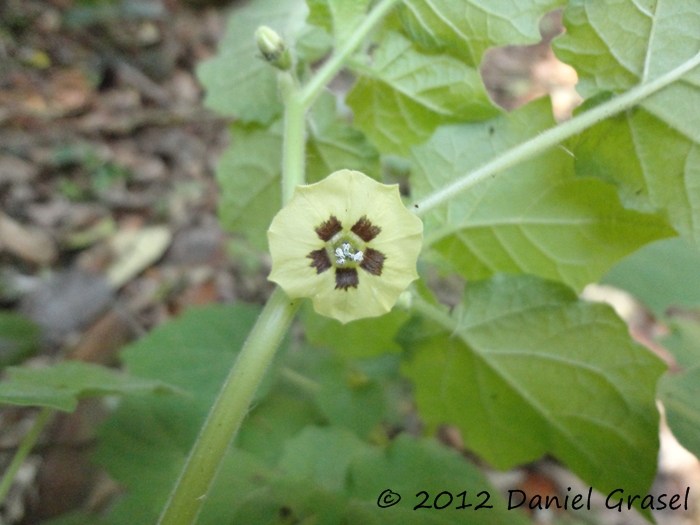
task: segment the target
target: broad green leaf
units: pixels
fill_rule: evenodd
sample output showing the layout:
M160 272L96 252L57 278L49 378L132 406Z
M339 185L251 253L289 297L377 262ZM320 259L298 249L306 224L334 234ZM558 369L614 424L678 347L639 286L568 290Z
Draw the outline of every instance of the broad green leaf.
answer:
M308 424L323 424L326 420L323 415L313 403L309 402L308 396L299 395L298 391L293 393L275 390L254 408L241 428L236 440L236 447L254 455L267 463L271 468L277 465L284 453L284 446L287 440L302 430ZM313 382L312 378L307 381Z
M408 39L395 32L388 32L373 55L373 66L363 70L364 75L356 83L348 95L347 102L354 112L355 122L379 148L382 153L391 153L406 156L411 145L424 142L438 125L448 122L484 120L498 114L499 110L491 104L477 69L447 55L430 55L419 52Z
M306 330L306 336L309 342L316 345L324 345L332 348L343 355L350 358L358 358L378 356L384 353L394 353L400 351L400 347L394 340L401 326L409 319L410 315L404 310L396 308L389 313L380 317L361 319L345 325L334 319L316 314L308 304L303 309L303 319Z
M323 93L311 109L308 130L309 134L306 151L306 174L309 182L316 182L324 178L331 173L340 169L352 169L360 171L374 178L379 178L379 154L375 147L370 143L362 132L346 123L343 119L337 116L335 97L328 93Z
M373 367L361 366L367 362L362 363L344 358L326 348L311 347L301 349L289 356L285 363L289 368L282 371L280 378L297 385L311 394L315 404L331 425L351 430L359 437L366 438L375 431L387 412L387 405L385 397L385 387L398 377L398 366L378 360L372 361Z
M244 126L235 124L230 127L231 145L224 153L219 161L216 174L222 193L219 210L222 225L229 230L243 233L255 248L267 250L267 239L266 232L274 216L281 207L282 123L280 119L266 129L256 125ZM353 128L336 115L335 100L331 94L324 94L310 112L309 135L307 145L307 183L317 182L334 171L344 168L358 170L375 177L379 174L379 157L376 150L361 132Z
M700 176L697 171L700 139L700 69L696 68L680 80L641 102L641 106L600 124L584 133L574 151L577 172L585 176L594 175L617 184L625 205L640 210L664 210L680 234L700 246ZM580 79L578 89L585 97L605 91L622 92L637 84L649 82L687 61L700 52L700 17L696 0L647 0L643 2L628 0L606 3L577 0L570 3L563 15L567 33L554 42L554 48L560 58L575 67Z
M622 486L632 494L646 494L655 475L658 446L658 412L655 405L656 383L665 367L655 355L631 340L626 326L607 305L582 302L568 287L532 277L499 275L488 281L469 283L462 304L454 317L437 313L440 324L423 318L404 337L408 353L403 370L413 380L418 408L423 419L433 427L441 423L452 423L460 429L467 446L498 468L507 468L551 454L563 462L584 481L605 493Z
M402 435L386 449L371 446L338 429L308 427L288 443L285 456L280 464L281 474L266 490L251 494L237 512L233 520L233 524L248 524L315 523L326 525L358 524L445 525L478 523L495 524L526 523L518 513L507 512L503 501L476 467L468 463L456 453L434 442L417 440ZM420 490L428 490L435 496L443 490L452 490L455 498L450 508L441 511L413 512L415 494ZM466 503L483 501L484 497L476 498L477 492L488 490L493 508L481 513L473 513L473 507L461 510L453 508L462 503L462 498L456 496L463 490L469 491ZM403 495L402 504L389 508L379 508L376 501L389 486Z
M185 395L164 397L146 396L125 399L100 431L100 443L95 459L106 468L112 477L127 488L127 495L116 502L108 516L110 524L155 523L217 393L258 314L259 308L239 305L231 306L217 305L188 311L180 318L157 328L125 350L123 356L130 371L141 376L171 384L184 391ZM247 490L257 487L266 479L267 463L240 450L234 458L225 460L224 465L238 466L238 479L236 487ZM207 508L220 509L222 503L211 498L203 510L200 523L222 523L207 518ZM230 487L228 491L218 491L228 506L239 494ZM230 480L231 476L222 470L220 479ZM294 412L303 418L303 412Z
M278 95L277 70L261 58L254 36L255 30L261 25L269 26L280 34L289 47L293 46L298 36L302 33L307 12L306 4L301 0L291 0L281 3L276 0L256 0L233 12L229 20L225 36L219 45L219 52L216 57L200 64L197 71L198 77L206 89L205 105L221 114L236 118L243 122L254 122L268 124L282 113L282 105Z
M462 275L469 279L485 278L497 272L528 273L563 282L579 291L588 283L597 281L616 261L648 242L675 234L662 218L624 209L612 186L593 178L574 177L573 159L564 149L554 149L534 159L520 164L454 198L446 205L425 218L425 245L431 245L446 257ZM541 99L486 123L462 124L441 127L426 144L413 148L413 192L419 198L485 163L500 153L532 137L554 125L549 100Z
M163 382L129 375L94 364L77 361L65 361L56 365L42 368L12 367L7 369L9 379L0 383L0 403L19 405L48 407L70 412L74 410L81 398L109 395L122 395L157 391L162 392L173 392L172 388Z
M601 280L602 284L609 284L629 292L646 305L658 316L662 316L670 306L696 307L700 305L700 251L680 238L660 240L644 246L634 253L615 264Z
M219 204L219 214L222 226L230 231L243 233L253 247L262 250L267 250L267 241L266 232L272 219L281 206L281 187L280 183L282 154L282 121L277 121L268 129L255 126L234 125L230 127L231 145L222 155L216 168L216 176L222 192Z
M432 441L419 441L406 435L401 435L384 450L375 449L354 460L349 475L349 491L352 497L364 501L363 507L373 515L377 521L362 523L393 524L438 524L443 525L476 523L490 525L502 523L523 524L527 522L518 511L507 511L506 503L489 483L479 469L461 457L456 451L448 449ZM453 502L444 509L412 509L424 499L416 494L424 490L430 495L426 505L433 505L436 497L443 491L449 491L453 497ZM402 496L398 504L389 508L379 508L377 504L380 495L387 489ZM487 495L476 496L484 490L488 493L488 502L493 508L482 508L480 512L474 512L474 507L487 499ZM450 498L444 493L438 500L438 506L446 505ZM463 504L471 506L463 509L455 508ZM458 496L462 491L467 491L464 497Z
M660 210L665 213L676 230L687 240L700 247L700 174L697 167L700 159L700 143L675 130L642 108L636 108L590 128L569 144L576 159L575 170L581 176L595 176L617 185L624 205L633 209L644 211ZM688 113L694 113L693 106L688 105Z
M565 10L563 21L567 32L553 42L553 47L558 57L576 68L579 75L578 89L586 98L601 91L622 92L640 83L655 79L693 57L700 49L700 17L696 0L619 0L611 2L589 2L585 0L571 0ZM657 102L672 100L671 93L691 95L696 101L699 97L700 71L695 70L687 75L682 85L670 88L666 94L650 101L649 107L658 107ZM684 101L686 109L694 106Z
M496 46L533 44L539 41L538 21L545 13L565 4L564 0L522 0L515 3L505 0L404 0L400 13L405 32L416 42L428 51L442 51L455 55L471 66L478 67L485 51L490 47Z
M659 397L663 404L668 424L677 440L688 450L700 458L700 434L698 430L700 426L700 365L679 374L666 374L659 383Z
M40 329L35 323L26 317L20 314L12 312L0 312L0 368L17 363L27 357L33 350L37 349L39 342Z
M330 491L340 492L344 489L348 467L353 457L369 450L371 446L348 431L336 428L307 427L295 437L286 443L284 454L278 467L285 471L287 477L293 481L309 480Z

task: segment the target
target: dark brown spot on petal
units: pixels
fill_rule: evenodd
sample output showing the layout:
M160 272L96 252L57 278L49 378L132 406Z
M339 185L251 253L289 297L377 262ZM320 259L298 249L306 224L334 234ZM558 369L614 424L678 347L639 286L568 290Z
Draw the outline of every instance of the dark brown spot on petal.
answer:
M336 268L336 284L335 289L342 289L347 291L349 287L357 288L359 282L359 278L356 269L352 268Z
M381 228L372 224L367 218L366 216L363 216L352 226L351 231L357 235L365 242L369 242L377 236L381 232Z
M327 251L323 248L310 252L306 257L312 259L310 266L316 268L317 275L323 272L327 270L331 267L331 262L328 255Z
M315 228L315 230L320 239L325 242L331 239L331 238L342 230L342 226L339 220L332 214L329 219L321 224L321 225Z
M363 259L359 266L369 273L376 276L380 276L382 272L384 262L386 258L382 252L367 247L363 254Z

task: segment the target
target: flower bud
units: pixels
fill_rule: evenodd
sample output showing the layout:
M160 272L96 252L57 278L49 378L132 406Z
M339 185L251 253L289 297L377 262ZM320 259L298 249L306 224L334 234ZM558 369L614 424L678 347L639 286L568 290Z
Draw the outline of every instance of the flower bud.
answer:
M291 56L284 42L276 31L267 26L259 26L255 33L255 36L258 47L264 59L272 65L284 71L288 70L291 66Z

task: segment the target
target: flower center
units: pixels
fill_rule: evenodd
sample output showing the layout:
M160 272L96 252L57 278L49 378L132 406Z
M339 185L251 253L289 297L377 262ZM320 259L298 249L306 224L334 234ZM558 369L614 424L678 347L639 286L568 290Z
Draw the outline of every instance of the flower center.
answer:
M332 268L335 272L336 289L346 290L357 287L359 283L358 268L374 276L381 276L386 257L383 253L366 245L371 241L381 232L381 228L371 223L366 216L362 216L352 227L349 231L344 230L343 226L335 216L331 215L328 220L318 225L315 229L316 235L326 244L319 249L311 251L307 256L311 261L310 265L318 275Z

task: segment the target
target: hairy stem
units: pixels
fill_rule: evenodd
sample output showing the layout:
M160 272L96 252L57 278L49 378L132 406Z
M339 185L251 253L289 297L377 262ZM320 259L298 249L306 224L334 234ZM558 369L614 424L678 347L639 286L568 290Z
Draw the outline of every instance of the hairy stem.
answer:
M305 147L306 137L305 118L307 106L300 100L298 82L290 72L280 73L279 83L285 107L284 118L283 150L282 195L283 205L291 200L296 186L305 184Z
M162 525L191 525L195 521L223 457L248 410L249 405L299 305L300 300L290 300L281 289L277 288L259 316L217 398L188 458L185 466L158 522Z
M535 156L594 125L639 103L646 98L672 83L691 70L700 65L700 52L691 59L653 81L638 86L614 98L568 120L509 150L504 152L475 170L456 179L450 183L415 202L409 209L415 214L421 216L444 204L457 195L468 190L482 181Z
M11 463L7 469L0 484L0 503L3 502L11 486L12 482L24 461L27 457L32 449L42 430L53 414L55 410L44 406L39 413L32 427L22 441Z

